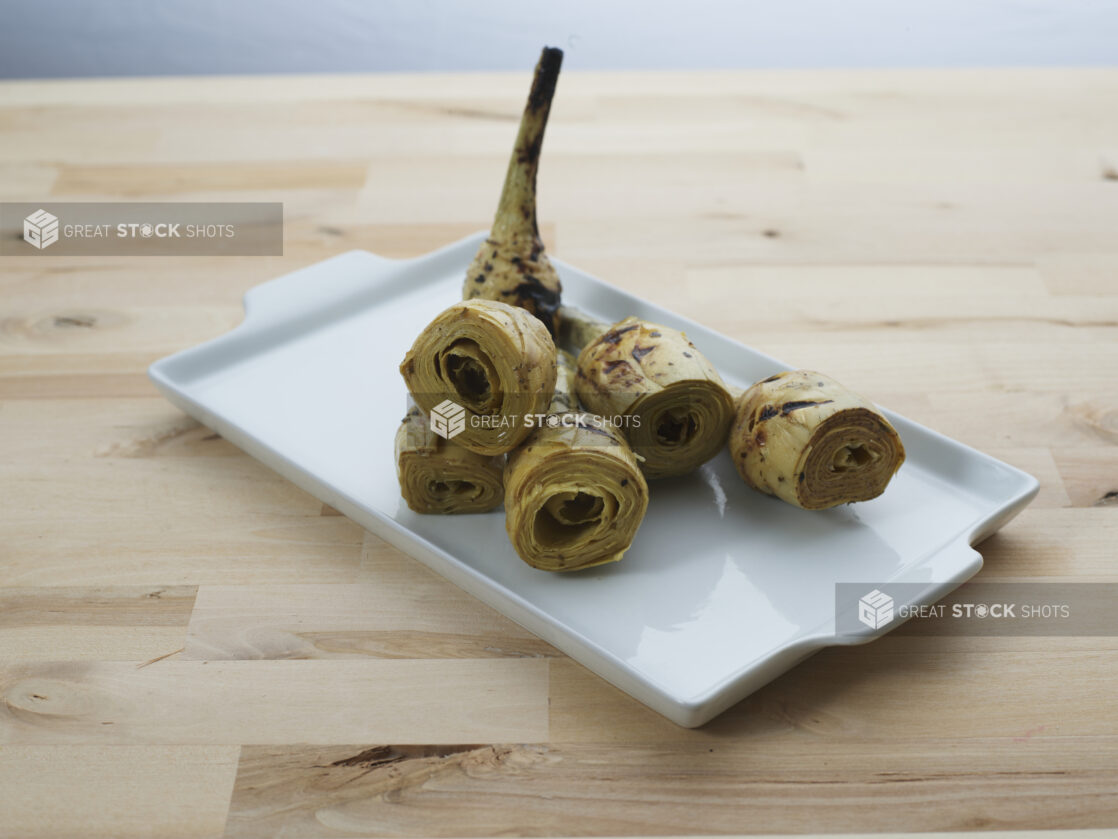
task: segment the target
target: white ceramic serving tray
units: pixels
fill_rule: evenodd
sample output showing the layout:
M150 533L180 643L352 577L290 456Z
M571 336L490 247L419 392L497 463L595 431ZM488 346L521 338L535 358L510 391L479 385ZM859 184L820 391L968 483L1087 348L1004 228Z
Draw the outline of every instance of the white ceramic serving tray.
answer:
M357 250L257 286L245 296L246 321L222 337L156 362L149 370L153 382L175 404L296 484L527 628L631 695L682 726L699 726L824 646L869 640L881 633L835 635L835 584L839 582L903 582L924 584L916 603L934 603L981 569L982 559L972 546L1022 510L1038 490L1035 478L888 411L907 448L907 461L880 499L821 512L806 512L755 492L743 485L725 452L692 476L653 483L647 516L631 549L620 563L562 575L531 569L515 555L505 533L503 511L471 516L425 516L412 513L400 499L393 457L394 433L406 409L406 392L397 367L414 338L437 313L460 297L461 278L485 234L480 233L420 258L395 261ZM775 360L553 259L563 281L564 299L607 322L634 315L684 330L732 385L746 386L786 367Z

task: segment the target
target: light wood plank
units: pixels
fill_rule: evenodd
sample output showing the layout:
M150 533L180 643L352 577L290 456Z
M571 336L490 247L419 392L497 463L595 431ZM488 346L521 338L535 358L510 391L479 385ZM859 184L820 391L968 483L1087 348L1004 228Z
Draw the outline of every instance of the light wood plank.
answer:
M766 342L758 348L792 365L811 368L825 361L829 372L849 386L872 393L875 380L883 388L924 390L940 400L944 391L970 393L971 409L990 392L1026 393L1036 390L1052 393L1087 393L1094 389L1096 399L1110 401L1118 388L1118 384L1098 379L1094 370L1083 366L1084 348L1067 344L1012 342L981 344L950 343L939 346L906 342L898 337L893 340L872 343L842 343L820 339L793 343L786 340ZM1118 370L1118 342L1107 341L1094 343L1089 350L1093 363Z
M181 651L186 643L186 628L165 626L102 626L61 625L0 628L0 661L9 662L148 660L172 656Z
M936 297L965 298L970 305L988 305L990 297L1010 305L1017 300L1022 306L1035 305L1037 296L1047 296L1047 287L1037 270L1029 264L770 264L742 262L734 264L701 266L686 270L686 293L695 302L710 305L747 289L750 300L787 299L809 306L821 299L830 302L845 301L849 309L865 306L908 305L914 294L926 305Z
M0 590L0 628L22 628L34 626L150 626L187 627L194 605L197 588L193 586L131 587L67 587L33 588L7 587Z
M42 399L47 400L81 398L151 398L153 389L151 382L141 372L120 374L62 375L21 375L0 377L0 399L8 400L27 399Z
M986 561L982 574L988 579L1013 577L1062 578L1086 582L1118 581L1118 570L1114 565L1112 548L1113 508L1103 507L1072 508L1059 509L1028 508L1008 526L983 542L979 549Z
M375 582L349 585L301 585L203 586L191 618L184 658L211 659L330 659L363 657L400 659L443 658L534 658L559 655L554 648L446 581L431 574L416 574L400 579L377 577Z
M195 599L196 586L133 587L58 587L10 587L0 590L0 661L10 662L151 660L176 654L184 648L188 624Z
M203 746L91 745L40 746L0 745L0 835L30 839L76 836L89 837L175 837L179 839L211 839L222 836L238 763L239 747L226 745Z
M776 830L858 832L907 830L916 825L934 830L1010 829L1027 823L1052 828L1107 827L1116 801L1116 738L1097 741L1098 751L1083 764L1068 757L1069 740L1055 739L1021 745L989 740L966 743L850 743L835 749L804 741L792 748L708 741L687 745L604 748L592 745L453 745L435 749L416 747L245 747L228 819L228 837L260 836L286 830L295 835L491 836L496 835L651 835ZM847 768L838 776L828 767L837 759Z
M552 742L590 742L670 744L731 740L738 742L794 737L817 741L877 741L884 750L890 740L939 739L946 731L956 744L983 737L1015 738L1041 727L1047 737L1109 738L1118 735L1118 722L1111 713L1109 695L1118 685L1118 651L1107 649L1048 652L926 652L869 646L858 648L830 648L820 652L697 731L681 730L568 659L552 661ZM974 713L976 708L997 708L997 714ZM925 727L922 721L935 717L935 727ZM1074 716L1062 711L1074 704Z
M5 199L11 201L31 201L38 200L50 190L58 175L57 167L44 163L22 163L0 163L0 182L5 183Z
M356 739L374 742L546 741L548 734L548 677L546 660L533 659L350 661L184 661L169 659L155 662L19 664L0 667L0 742L16 744L198 744L295 742L340 743Z
M198 523L289 514L318 516L322 503L286 481L266 467L246 457L208 456L186 457L179 459L173 471L166 469L159 458L127 456L127 450L107 449L102 457L93 456L67 464L68 481L42 482L40 470L33 466L13 467L7 476L7 485L16 496L10 502L10 512L25 521L55 517L55 506L71 498L70 519L77 523L91 518L103 522L114 519L136 517L136 510L121 508L115 497L97 492L75 493L75 487L129 485L149 495L148 512L176 510L186 519L192 518ZM230 492L230 498L206 494L204 487L216 478L224 481ZM238 502L237 488L243 491Z
M139 509L130 516L124 513L106 518L96 516L44 530L51 518L40 515L39 520L0 522L0 537L8 552L0 569L0 585L43 586L68 585L155 585L248 584L262 579L272 582L357 582L362 576L360 564L364 530L344 517L322 516L320 505L302 516L288 513L232 515L212 519L184 517ZM151 499L136 497L137 506Z
M1058 391L1000 386L977 392L949 386L927 391L923 399L909 399L904 392L897 393L886 390L875 394L875 400L902 411L908 416L977 448L1096 447L1103 451L1108 444L1118 439L1118 425L1114 408L1116 401L1107 382L1098 381L1094 389L1062 389ZM1029 417L1029 422L1020 421L1019 417Z
M179 306L153 309L123 308L115 309L89 305L61 305L44 309L41 304L34 310L16 311L5 306L0 337L0 351L5 354L28 355L51 353L73 354L147 351L165 353L185 340L199 340L199 336L216 337L237 325L243 318L242 314L225 307L209 309L198 306Z
M189 165L63 165L52 190L54 196L75 196L108 194L138 198L146 196L222 191L271 190L286 191L307 188L361 188L366 180L364 163L338 161L310 166L304 161L282 161L273 163L239 162L225 164Z
M1056 297L1045 303L1014 295L1010 304L993 295L925 295L918 292L895 296L865 297L841 290L843 285L833 286L829 293L795 293L795 285L784 285L788 298L753 297L753 284L746 271L737 291L723 296L750 299L750 305L708 317L712 328L740 337L754 345L826 342L872 346L891 345L901 342L916 347L952 345L965 353L977 339L990 346L1017 341L1024 329L1043 345L1099 344L1113 341L1118 333L1118 306L1110 305L1108 297ZM681 299L669 308L690 317L717 304L715 294L703 301Z
M1019 263L1062 252L1114 253L1118 248L1108 226L1118 209L1118 191L1102 180L1097 183L996 190L955 182L930 195L916 186L862 185L855 193L846 185L771 186L761 183L747 193L736 193L709 209L719 211L715 217L695 215L674 216L665 208L662 216L652 217L646 212L622 216L595 217L592 209L577 217L561 219L564 256L576 265L588 257L617 257L635 251L647 257L678 258L682 241L687 243L684 251L699 264L731 261L778 262L830 261L871 263L968 262Z
M75 453L104 464L106 471L116 459L199 457L203 458L242 457L241 451L214 432L172 406L161 395L145 399L125 399L101 396L82 400L66 399L52 400L49 406L34 400L13 400L6 405L6 426L13 431L13 438L0 441L0 452L9 464L47 464L72 459ZM64 434L69 446L60 449L55 440Z
M1098 446L1093 448L1084 446L1072 448L1054 448L1052 452L1054 462L1069 496L1070 503L1076 506L1107 506L1118 505L1118 452L1111 447ZM1118 413L1105 418L1102 422L1114 422L1108 426L1118 437Z
M1054 294L1118 295L1118 255L1112 251L1089 253L1071 251L1063 253L1048 254L1038 260L1038 268L1049 290Z
M741 152L719 152L687 158L665 153L593 154L549 150L540 172L540 212L558 220L583 217L589 212L596 217L662 216L670 207L675 216L714 213L727 198L754 189L757 183L786 184L802 181L802 168L798 154L789 150L760 150ZM382 158L371 162L367 182L357 200L357 209L364 219L387 223L430 217L430 206L438 205L440 218L465 221L479 220L482 228L488 227L508 162L504 155L470 155L468 167L458 155L428 155L412 158ZM562 186L576 181L584 186L575 192ZM511 143L512 128L501 128ZM386 193L395 196L391 203L384 200ZM663 200L667 192L673 197L669 204Z
M805 154L804 169L810 181L848 183L854 185L865 183L898 183L923 185L933 189L944 183L962 181L1000 186L1011 183L1029 183L1045 186L1055 183L1092 183L1107 179L1110 168L1109 157L1098 148L1064 148L1057 151L1050 149L1003 147L994 149L942 149L930 144L924 146L914 145L899 149L882 146L851 149L812 149Z
M1116 824L1115 638L928 638L895 634L864 648L824 651L697 732L674 727L166 405L144 376L151 361L239 324L248 287L356 247L399 258L419 255L488 226L530 74L522 73L3 82L0 86L0 174L8 199L285 201L285 255L250 259L5 257L0 280L0 452L5 488L0 533L0 835L221 835L231 797L229 835L661 834L1075 828ZM983 544L983 581L1029 578L1112 582L1118 430L1118 282L1117 111L1118 71L1052 68L1040 70L862 70L563 74L539 176L541 233L556 257L795 365L820 367L881 404L1038 475L1042 494L1021 517Z

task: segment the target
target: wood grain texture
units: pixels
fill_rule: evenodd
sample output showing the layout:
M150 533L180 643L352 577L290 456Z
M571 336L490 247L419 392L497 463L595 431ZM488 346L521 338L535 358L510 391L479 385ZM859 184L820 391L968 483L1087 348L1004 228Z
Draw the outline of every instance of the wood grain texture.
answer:
M239 746L212 746L88 745L38 746L0 745L0 836L24 839L44 837L141 837L163 836L187 839L213 839L223 834L226 812L238 766Z
M410 258L488 225L528 80L525 74L0 82L0 176L5 200L283 201L285 255L259 258L2 258L0 307L0 837L624 835L960 831L1109 828L1118 827L1118 639L889 636L869 647L824 650L699 731L680 730L263 467L159 398L144 373L156 358L219 335L241 321L244 291L268 279L355 247ZM541 230L549 249L564 260L791 363L823 369L881 404L1038 475L1041 495L1013 524L984 543L982 580L1118 581L1113 543L1118 505L1118 115L1118 70L1048 70L564 74L553 109L539 178Z
M955 649L943 654L928 644L921 650L900 640L880 650L826 649L767 686L696 732L678 728L629 699L621 702L616 690L567 658L552 663L551 742L582 742L590 730L592 740L659 745L713 741L742 743L775 740L877 741L884 750L890 740L940 739L944 730L959 742L979 737L1012 738L1031 736L1102 738L1118 736L1118 723L1110 709L1118 650L1114 648L1036 650ZM941 727L913 728L913 718L934 718ZM974 706L998 708L997 714L977 714ZM1072 718L1062 712L1073 701L1078 713ZM1029 682L1032 673L1044 673L1039 685ZM967 696L967 702L952 701L956 696ZM1029 683L1029 691L1019 690L1022 683Z
M691 835L697 829L727 833L811 830L822 823L835 832L907 830L915 824L930 830L1006 830L1024 825L1054 827L1091 826L1088 811L1118 807L1118 743L1110 738L1086 764L1069 759L1064 741L1049 740L1018 755L993 740L915 745L907 741L856 743L821 753L815 742L743 748L732 745L512 745L372 748L246 747L243 751L227 827L227 836L279 835L329 837L384 835L488 836L501 835L586 835ZM841 760L845 770L838 776L828 764ZM889 745L906 753L902 759L890 755Z
M445 581L432 576L393 583L389 580L352 585L204 586L192 614L184 659L288 659L361 657L403 659L426 658L536 658L560 655L554 648Z
M277 738L294 742L337 743L358 732L364 740L391 742L443 742L456 739L537 742L547 739L548 671L545 659L432 661L410 660L332 662L260 661L183 661L171 659L169 655L142 662L65 662L13 664L0 670L0 687L5 703L0 709L0 743L39 744L75 743L80 744L123 743L178 744L268 743Z

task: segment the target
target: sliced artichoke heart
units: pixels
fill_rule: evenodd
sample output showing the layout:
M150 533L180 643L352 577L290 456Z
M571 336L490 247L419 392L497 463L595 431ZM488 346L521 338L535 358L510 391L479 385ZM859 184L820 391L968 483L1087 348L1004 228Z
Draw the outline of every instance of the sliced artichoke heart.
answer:
M605 416L629 416L623 428L631 447L642 459L642 467L647 478L660 478L686 474L712 458L722 448L733 416L733 401L716 370L687 337L677 330L631 317L601 333L579 353L576 391L585 408ZM566 335L594 334L593 330L572 327Z
M499 506L503 500L504 456L489 456L472 452L459 445L436 434L430 428L429 419L413 402L397 430L395 438L395 460L401 493L409 508L417 513L456 514L487 512Z
M536 568L552 571L571 571L620 560L631 544L647 510L648 488L636 458L622 434L597 415L567 410L572 401L569 388L574 378L574 359L561 352L557 385L548 419L508 459L505 488L506 528L514 548L524 561Z
M813 371L799 370L780 373L755 384L740 396L729 440L731 455L742 479L752 487L805 509L824 509L845 503L869 500L882 494L906 457L899 434L874 405L827 376Z
M524 416L545 412L553 394L556 372L556 351L552 338L541 322L525 310L487 299L457 302L437 316L419 335L399 368L411 395L424 413L447 413L448 428L453 427L452 439L460 446L485 455L503 454L516 446L532 431Z

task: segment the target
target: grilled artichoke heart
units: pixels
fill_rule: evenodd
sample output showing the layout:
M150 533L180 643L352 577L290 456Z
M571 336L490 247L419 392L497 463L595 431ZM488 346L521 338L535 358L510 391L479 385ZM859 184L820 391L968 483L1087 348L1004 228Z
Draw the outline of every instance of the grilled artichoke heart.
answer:
M881 495L906 456L899 434L872 404L829 377L810 370L782 372L753 385L740 396L729 440L730 451L738 471L749 486L807 510L827 509L844 503L868 500Z
M440 313L416 339L399 369L414 400L425 413L449 414L455 420L458 407L465 408L464 427L454 431L453 441L471 451L487 455L503 454L518 445L532 431L524 416L545 412L552 396L556 374L556 348L544 324L525 310L494 301L476 300L459 302Z
M548 259L538 231L536 208L536 184L540 153L563 53L556 48L545 48L537 65L532 87L521 121L495 218L489 236L479 249L467 272L463 285L463 298L496 300L524 308L538 317L553 335L557 334L561 285L558 275Z
M417 513L454 514L487 512L499 506L503 500L504 457L478 454L436 434L430 429L428 417L413 403L395 434L395 457L401 493L409 508Z
M574 359L564 353L549 419L509 456L505 486L506 530L517 553L532 567L550 571L577 570L619 560L632 543L648 505L648 488L636 459L623 436L596 415L568 410L574 399L568 389L574 376Z
M586 409L608 417L627 415L631 418L624 430L633 451L643 459L642 468L647 478L653 479L686 474L712 458L723 447L733 414L733 400L715 369L682 332L632 317L613 325L583 349L578 360L577 395Z

